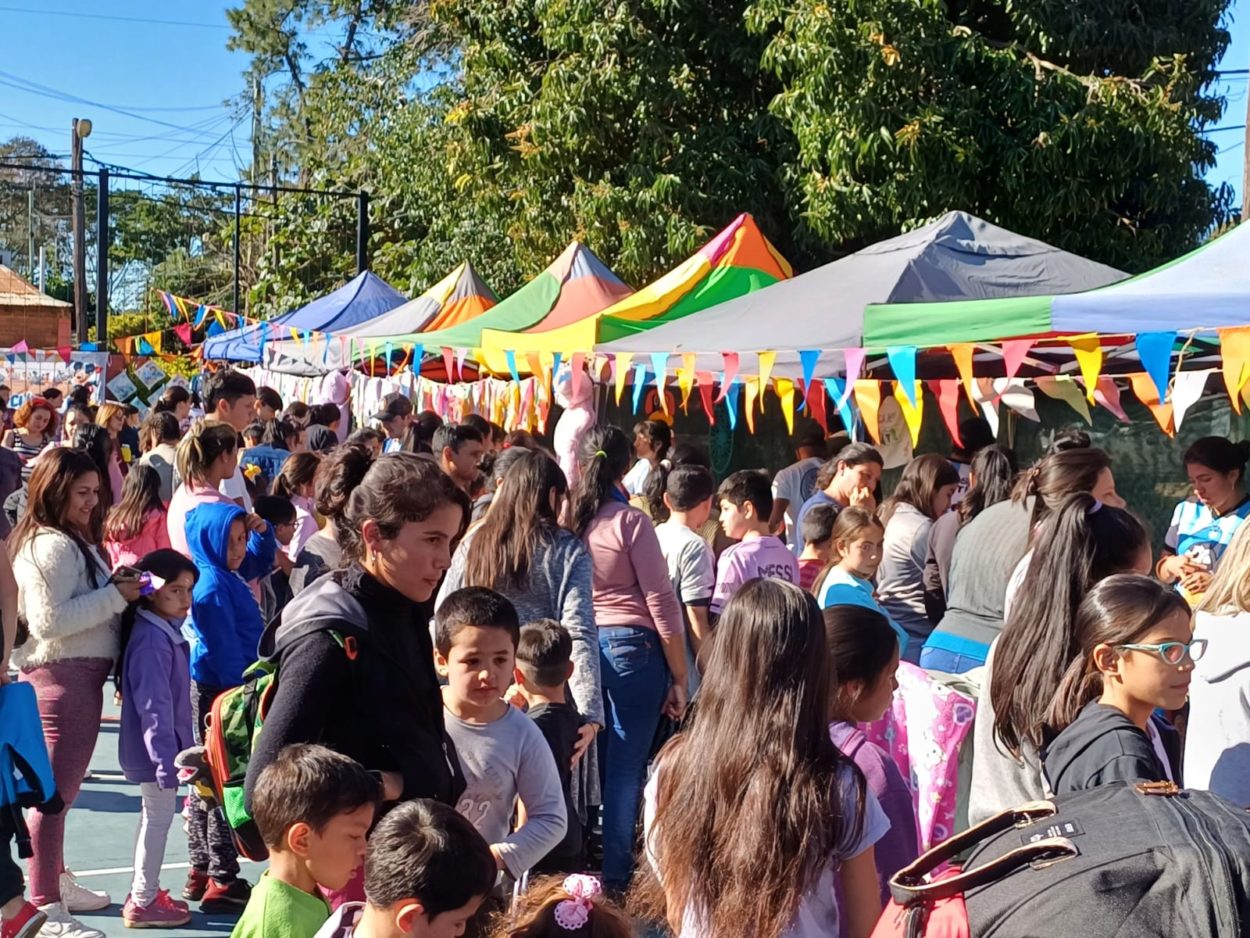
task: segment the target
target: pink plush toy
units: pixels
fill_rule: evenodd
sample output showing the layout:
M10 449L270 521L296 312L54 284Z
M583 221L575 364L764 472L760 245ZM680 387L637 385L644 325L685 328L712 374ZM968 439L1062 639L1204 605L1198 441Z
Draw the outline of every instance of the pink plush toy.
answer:
M571 490L579 478L578 452L582 438L595 423L594 394L592 383L588 375L583 371L580 375L575 389L571 364L562 364L556 375L553 388L555 400L564 410L555 427L553 434L553 443L560 466L566 476Z

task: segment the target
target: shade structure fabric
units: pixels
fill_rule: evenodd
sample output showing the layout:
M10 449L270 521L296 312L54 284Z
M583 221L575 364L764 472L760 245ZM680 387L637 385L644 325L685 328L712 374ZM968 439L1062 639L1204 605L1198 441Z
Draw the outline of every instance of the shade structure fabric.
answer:
M597 343L684 319L730 298L756 291L793 276L791 266L761 232L751 215L743 213L692 256L638 292L608 308L562 323L550 320L521 334L494 329L484 331L478 360L490 371L506 374L506 353L511 350L519 367L530 353L562 354L566 359L575 352L590 352Z
M291 331L335 333L358 326L403 304L408 298L371 272L364 271L334 291L295 310L267 321L228 331L208 339L203 346L204 358L260 363L262 359L261 347L270 339L291 338Z
M1024 294L1080 289L1109 284L1127 276L1118 270L1009 231L964 212L952 212L923 227L879 243L788 280L715 306L694 316L635 335L601 342L594 350L602 354L695 354L697 370L717 371L723 367L723 352L776 352L773 375L802 377L800 350L819 350L818 373L835 374L844 368L841 350L871 344L865 335L865 308L875 303L894 303L906 318L921 319L921 312L955 304L921 304L925 301L965 299L969 297L1017 297Z
M420 344L427 355L437 355L443 348L472 350L479 347L483 330L491 328L515 331L530 327L550 314L573 315L574 310L603 309L632 293L632 289L623 282L584 244L574 241L546 268L521 288L481 315L470 320L444 329L389 337L396 343Z
M1133 278L1097 289L1036 297L1015 302L988 300L933 305L911 309L893 305L870 308L866 320L865 343L874 346L909 344L921 347L954 343L987 341L1016 336L1095 333L1128 335L1149 332L1201 332L1245 325L1250 316L1250 229L1240 225L1182 257Z
M317 335L306 341L289 338L265 343L265 367L278 372L303 375L323 374L351 364L353 343L364 343L365 350L378 337L452 327L469 321L495 306L498 298L478 275L469 261L465 261L444 278L417 297L357 326L333 334Z

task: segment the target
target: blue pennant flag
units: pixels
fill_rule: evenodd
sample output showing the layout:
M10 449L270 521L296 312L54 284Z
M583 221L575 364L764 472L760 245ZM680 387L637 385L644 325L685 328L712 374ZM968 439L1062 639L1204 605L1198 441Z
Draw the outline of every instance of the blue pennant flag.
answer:
M86 342L81 344L80 350L87 352L94 352L98 351L98 344L91 342Z
M843 400L846 389L846 381L840 378L833 377L824 379L824 383L829 395L837 407L839 415L848 433L854 434L854 416L851 408L849 395Z
M559 371L560 366L562 362L562 354L559 352L553 352L553 361L552 372L553 378Z
M731 431L736 429L738 418L738 405L741 385L737 377L726 390L725 402L728 414L729 423Z
M639 409L646 382L647 368L645 364L637 364L635 368L632 403L633 414L637 415Z
M887 356L892 370L896 378L901 385L912 407L916 407L916 366L917 346L900 346L887 349Z
M800 350L799 355L803 373L804 393L804 400L798 412L803 413L807 411L807 395L811 393L811 385L814 373L820 354L820 350Z
M1172 351L1176 338L1176 332L1147 332L1136 335L1136 343L1139 359L1157 388L1160 404L1166 401L1171 373L1171 363Z
M520 380L516 360L516 354L514 350L506 350L505 355L507 366L513 381L518 383Z

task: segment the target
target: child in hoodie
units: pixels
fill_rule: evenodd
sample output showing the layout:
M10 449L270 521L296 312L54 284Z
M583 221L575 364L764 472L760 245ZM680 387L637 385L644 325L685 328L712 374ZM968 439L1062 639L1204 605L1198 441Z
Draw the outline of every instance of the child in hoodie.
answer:
M259 640L264 626L258 601L247 582L272 571L276 550L275 532L269 523L233 504L203 503L187 514L186 529L189 551L200 576L194 590L191 616L183 630L191 644L192 698L198 743L203 741L206 719L215 698L224 690L241 685L246 669L257 660ZM183 895L189 899L202 899L201 909L206 912L240 911L246 904L250 887L238 877L238 861L220 808L209 813L193 798L188 832L192 866Z
M178 752L193 745L188 642L179 631L192 603L192 590L199 574L193 564L179 552L166 548L143 555L136 566L150 575L152 591L128 605L121 618L122 650L116 666L115 682L123 697L118 743L119 763L127 780L140 784L142 807L135 850L132 888L121 912L126 927L178 927L191 921L187 904L172 899L158 883L168 835L177 806L178 775L174 760Z

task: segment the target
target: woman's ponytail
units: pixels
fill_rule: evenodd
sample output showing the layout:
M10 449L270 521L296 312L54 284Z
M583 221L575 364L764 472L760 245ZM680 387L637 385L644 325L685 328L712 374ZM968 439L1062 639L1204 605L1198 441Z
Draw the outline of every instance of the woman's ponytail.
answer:
M628 470L630 455L629 441L623 431L614 426L594 427L584 438L579 452L580 478L572 496L569 517L569 528L579 537L583 536L592 519L612 496L612 491Z

